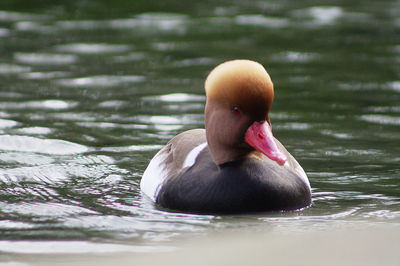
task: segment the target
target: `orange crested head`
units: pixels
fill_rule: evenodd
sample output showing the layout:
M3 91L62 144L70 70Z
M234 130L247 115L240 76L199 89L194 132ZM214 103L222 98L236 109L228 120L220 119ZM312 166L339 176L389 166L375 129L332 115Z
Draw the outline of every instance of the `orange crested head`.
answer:
M205 85L207 100L232 108L236 107L240 110L256 120L266 119L274 98L274 93L273 84L269 75L263 66L256 62L248 60L232 60L219 65L211 71L206 80Z

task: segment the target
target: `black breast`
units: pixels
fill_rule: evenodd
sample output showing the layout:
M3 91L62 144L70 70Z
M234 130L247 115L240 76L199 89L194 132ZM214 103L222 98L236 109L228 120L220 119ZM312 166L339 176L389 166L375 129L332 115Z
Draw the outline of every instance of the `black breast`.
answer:
M195 165L174 177L168 179L161 188L156 200L158 204L165 208L195 213L244 213L266 211L294 210L309 206L311 202L311 193L307 185L295 174L269 160L263 161L253 158L247 158L227 163L219 167L213 162L206 149L198 157Z

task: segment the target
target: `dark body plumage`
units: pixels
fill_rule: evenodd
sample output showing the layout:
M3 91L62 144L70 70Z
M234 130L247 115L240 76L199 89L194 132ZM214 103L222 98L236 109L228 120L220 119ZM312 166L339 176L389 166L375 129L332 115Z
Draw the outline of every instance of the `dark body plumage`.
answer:
M311 205L310 188L295 174L283 168L274 162L266 158L262 161L256 158L245 158L218 166L213 161L206 147L198 156L195 165L167 180L163 185L156 199L157 203L166 208L198 213L236 213L285 210L295 210Z

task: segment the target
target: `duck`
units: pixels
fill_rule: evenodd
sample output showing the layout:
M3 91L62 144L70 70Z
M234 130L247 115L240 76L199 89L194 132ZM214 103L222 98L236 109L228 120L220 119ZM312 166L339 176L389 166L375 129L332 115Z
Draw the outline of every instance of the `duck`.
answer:
M141 191L157 205L163 209L187 213L212 214L235 214L246 213L303 210L312 204L311 188L306 173L297 161L273 135L269 114L274 98L274 87L270 77L266 70L260 63L245 59L238 59L224 62L215 67L206 78L205 87L206 101L204 111L205 129L192 129L181 133L172 138L150 161L142 176L140 183Z

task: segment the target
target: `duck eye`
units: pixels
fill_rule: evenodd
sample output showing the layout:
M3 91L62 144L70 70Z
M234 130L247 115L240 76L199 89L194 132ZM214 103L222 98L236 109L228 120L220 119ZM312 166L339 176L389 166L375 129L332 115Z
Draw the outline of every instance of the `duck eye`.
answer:
M239 115L241 112L239 108L239 107L236 106L232 108L232 113L236 114L234 115Z

